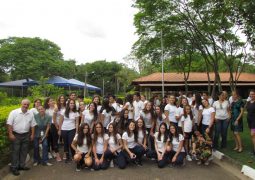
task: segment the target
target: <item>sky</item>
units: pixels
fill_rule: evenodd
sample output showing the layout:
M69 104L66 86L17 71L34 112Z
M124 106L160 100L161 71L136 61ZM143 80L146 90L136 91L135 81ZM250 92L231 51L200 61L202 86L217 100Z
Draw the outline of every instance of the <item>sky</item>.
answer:
M39 37L43 39L47 39L59 45L63 54L65 59L75 59L78 64L90 62L97 60L118 61L123 62L123 58L129 54L133 43L137 40L137 36L135 34L135 28L133 24L133 17L136 11L132 6L132 0L47 0L2 0L0 3L0 39L8 38L12 36L21 37Z

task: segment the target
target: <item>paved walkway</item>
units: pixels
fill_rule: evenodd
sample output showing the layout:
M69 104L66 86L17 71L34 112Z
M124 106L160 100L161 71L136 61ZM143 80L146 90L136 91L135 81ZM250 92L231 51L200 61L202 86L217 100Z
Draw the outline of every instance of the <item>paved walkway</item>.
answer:
M195 162L187 163L184 167L176 168L166 167L162 169L158 169L154 161L145 160L142 167L138 167L134 165L129 165L125 170L121 170L117 168L110 168L106 170L95 171L91 171L88 169L83 169L82 171L78 172L75 171L75 167L76 167L74 163L66 164L63 162L53 162L54 165L49 167L41 166L33 167L28 171L22 172L20 176L16 177L10 174L5 177L4 180L15 180L19 179L24 180L62 180L69 179L82 180L86 179L93 180L120 180L124 179L141 180L165 180L187 180L206 180L235 180L239 179L231 173L223 169L219 166L213 163L208 166L198 166Z

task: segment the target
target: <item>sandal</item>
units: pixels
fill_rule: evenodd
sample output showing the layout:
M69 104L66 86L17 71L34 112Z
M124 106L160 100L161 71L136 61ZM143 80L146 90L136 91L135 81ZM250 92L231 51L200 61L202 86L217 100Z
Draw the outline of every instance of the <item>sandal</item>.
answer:
M239 153L243 152L243 148L240 148L240 150L239 148L237 152Z
M240 149L237 147L236 147L232 150L237 151Z

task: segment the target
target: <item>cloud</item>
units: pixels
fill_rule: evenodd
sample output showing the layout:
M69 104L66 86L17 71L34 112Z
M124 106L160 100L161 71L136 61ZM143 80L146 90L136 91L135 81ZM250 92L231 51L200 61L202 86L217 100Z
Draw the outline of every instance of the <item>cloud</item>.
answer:
M102 39L107 37L106 33L105 32L104 28L97 24L91 22L85 21L78 21L77 24L77 29L85 36L91 38L102 38Z

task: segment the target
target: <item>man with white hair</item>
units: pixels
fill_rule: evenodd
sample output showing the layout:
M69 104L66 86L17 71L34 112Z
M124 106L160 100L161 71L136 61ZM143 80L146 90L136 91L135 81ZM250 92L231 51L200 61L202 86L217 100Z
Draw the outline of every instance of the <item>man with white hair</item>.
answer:
M25 166L25 162L29 148L29 140L33 142L34 136L34 131L36 123L32 112L28 110L30 102L28 99L23 99L21 103L21 108L16 109L10 112L7 122L9 139L10 139L12 145L11 160L11 172L16 176L20 175L19 170L29 170L29 168Z

